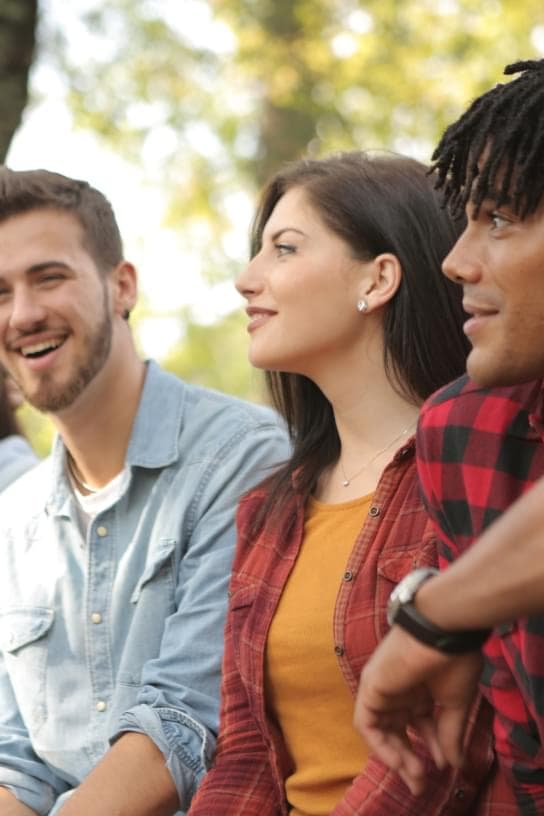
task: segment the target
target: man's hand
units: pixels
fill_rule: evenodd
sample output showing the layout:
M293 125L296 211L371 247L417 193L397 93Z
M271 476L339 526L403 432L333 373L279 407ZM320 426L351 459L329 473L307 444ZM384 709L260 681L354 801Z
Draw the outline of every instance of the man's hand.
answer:
M420 643L399 627L395 625L376 650L362 672L355 708L355 724L373 753L392 769L397 771L414 795L421 793L425 786L424 765L413 749L407 731L410 726L421 735L438 766L443 767L447 762L457 767L461 764L463 740L468 713L476 692L482 661L479 653L450 657Z

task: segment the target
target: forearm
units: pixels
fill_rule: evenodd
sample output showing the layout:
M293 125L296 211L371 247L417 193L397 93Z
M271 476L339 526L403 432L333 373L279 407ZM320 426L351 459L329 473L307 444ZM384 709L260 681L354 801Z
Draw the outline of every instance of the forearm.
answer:
M1 816L36 816L36 813L18 800L7 788L0 787L0 810Z
M450 567L439 576L423 585L416 595L416 607L436 624L446 629L487 628L525 616L544 612L544 478L536 486L520 499L497 521Z
M166 766L164 756L147 736L135 733L126 733L115 743L102 760L78 788L60 811L58 816L97 816L104 813L110 816L172 816L179 808L178 795L171 775Z

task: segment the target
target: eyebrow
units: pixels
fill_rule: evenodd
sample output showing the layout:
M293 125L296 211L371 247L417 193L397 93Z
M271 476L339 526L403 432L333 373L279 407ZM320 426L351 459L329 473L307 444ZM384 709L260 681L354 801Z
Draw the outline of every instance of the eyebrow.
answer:
M68 264L63 261L53 259L35 264L29 267L26 271L27 274L33 274L38 273L47 269L51 267L60 267L65 269L69 269L71 268Z
M305 237L306 234L301 230L293 227L282 227L270 236L271 240L277 240L283 233L291 231L299 234Z
M63 261L52 259L47 261L42 262L32 265L25 270L24 274L32 276L37 274L50 268L60 268L68 270L71 270L70 265ZM0 281L5 281L4 277L0 275Z

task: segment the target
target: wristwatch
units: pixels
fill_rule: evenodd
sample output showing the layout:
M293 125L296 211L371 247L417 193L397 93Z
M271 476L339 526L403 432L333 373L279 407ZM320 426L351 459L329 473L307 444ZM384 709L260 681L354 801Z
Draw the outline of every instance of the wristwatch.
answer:
M476 629L447 631L437 626L420 613L412 603L415 596L422 584L440 573L436 568L418 568L405 576L391 593L387 608L387 620L390 625L396 624L402 628L419 641L431 647L447 654L459 654L479 650L491 633L491 629Z

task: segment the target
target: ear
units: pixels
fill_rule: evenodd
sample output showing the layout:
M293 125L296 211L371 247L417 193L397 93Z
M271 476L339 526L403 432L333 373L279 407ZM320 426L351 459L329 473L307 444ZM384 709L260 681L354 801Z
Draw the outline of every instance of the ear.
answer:
M110 274L114 312L122 317L131 311L137 300L138 290L136 269L132 264L126 261L122 261L118 266L114 268Z
M360 297L366 299L369 307L369 312L385 305L391 300L397 291L402 280L402 269L398 259L393 253L382 253L364 264L364 269L359 288L360 292Z

